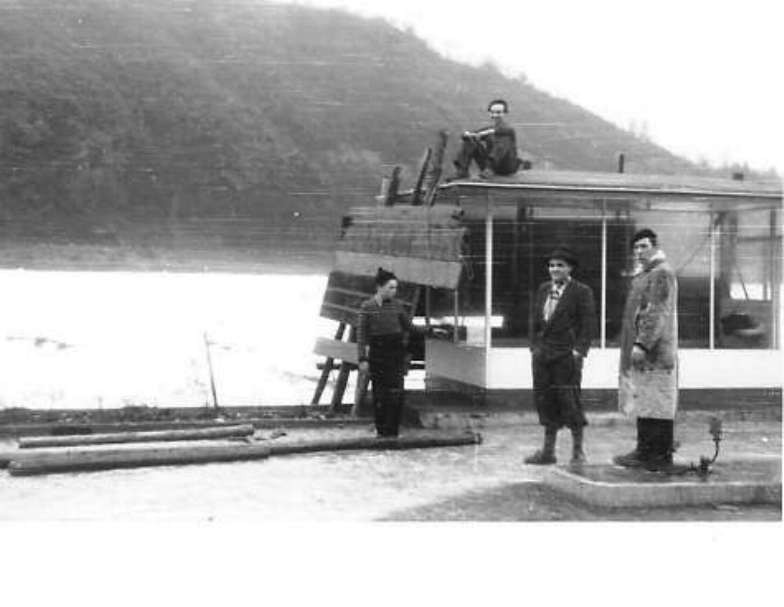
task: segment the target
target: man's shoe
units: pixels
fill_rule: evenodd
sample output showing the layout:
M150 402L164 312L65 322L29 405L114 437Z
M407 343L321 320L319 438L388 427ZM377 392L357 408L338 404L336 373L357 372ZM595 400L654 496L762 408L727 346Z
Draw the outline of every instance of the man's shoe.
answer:
M549 453L543 450L537 450L534 454L525 458L524 460L525 464L542 465L556 464L556 458L553 453Z
M640 468L645 466L646 461L642 459L639 452L636 449L624 455L615 456L612 461L616 465L628 468Z

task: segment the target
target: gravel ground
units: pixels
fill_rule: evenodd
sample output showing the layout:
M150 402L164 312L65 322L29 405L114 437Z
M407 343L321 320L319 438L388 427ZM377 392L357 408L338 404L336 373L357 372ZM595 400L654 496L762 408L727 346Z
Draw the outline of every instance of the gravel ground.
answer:
M71 520L148 521L363 521L374 520L433 521L466 520L499 521L662 520L782 520L780 506L713 506L701 508L604 510L589 507L562 496L536 483L542 469L522 464L523 457L538 447L542 430L522 417L506 414L479 416L444 415L428 420L431 425L455 429L469 425L483 433L482 445L406 451L325 453L277 457L259 461L21 477L0 473L0 520L56 521ZM726 421L721 457L781 456L781 421ZM613 416L595 416L586 433L586 444L589 462L609 462L613 454L628 451L633 445L633 426ZM696 461L702 454L713 454L704 416L692 415L678 422L676 436L682 445L677 455L685 461ZM258 439L283 441L305 438L368 435L371 426L354 427L295 430L273 440L271 431L258 431ZM568 461L570 446L569 432L561 432L557 453L560 462ZM0 450L14 447L7 440Z

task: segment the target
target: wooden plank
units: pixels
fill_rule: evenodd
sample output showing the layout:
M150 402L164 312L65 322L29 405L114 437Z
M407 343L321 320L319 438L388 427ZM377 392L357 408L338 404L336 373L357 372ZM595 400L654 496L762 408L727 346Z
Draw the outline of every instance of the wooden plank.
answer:
M334 360L333 357L327 356L322 372L316 386L312 400L310 405L317 405L319 402L322 395L332 369ZM346 325L346 322L340 322L335 335L335 340L342 340Z
M391 177L390 177L384 201L384 206L393 206L395 203L398 196L400 184L400 177L402 170L402 166L394 166Z
M437 189L442 173L443 163L443 159L447 144L448 134L447 130L441 130L438 134L430 164L430 168L425 180L424 187L425 190L423 202L424 206L432 206L435 200Z
M454 227L459 226L463 211L461 207L454 205L441 204L431 207L397 206L389 208L370 206L356 206L349 209L350 224L356 224L363 221L382 222L416 222L428 224L432 227Z
M72 450L55 453L16 453L8 466L10 474L17 476L155 466L254 460L268 458L271 454L277 456L328 451L369 450L396 450L470 445L482 443L481 434L470 432L432 432L383 438L367 437L353 437L291 442L282 441L269 444L204 445L181 447L126 449L89 449Z
M373 436L315 440L287 443L281 442L270 445L270 455L277 455L298 454L325 451L368 450L399 450L421 448L431 448L480 444L482 440L481 434L467 431L461 432L432 432L390 437L377 438Z
M356 325L358 312L362 303L370 297L376 290L373 276L351 274L333 270L330 274L320 313L323 317L352 325ZM414 307L412 300L416 291L416 284L400 281L397 299L413 313Z
M401 281L444 288L453 289L457 287L462 269L462 263L457 261L429 260L425 259L348 251L336 251L335 269L344 272L368 276L374 276L379 266L393 271Z
M354 366L344 359L340 366L338 375L332 397L331 404L333 411L338 409L342 405L342 401L346 388L348 379L350 372ZM354 345L356 351L356 337L357 331L356 326L352 326L349 332L348 345Z
M332 286L327 286L326 292L329 293L331 292L345 294L360 297L367 299L373 295L373 292L362 291L358 290Z
M430 164L430 162L433 152L432 148L428 147L425 151L419 167L418 175L414 186L413 197L411 204L415 206L417 205L421 205L422 201L422 187L424 182L425 176L428 171Z
M276 407L262 407L273 417L242 417L242 423L252 424L256 429L263 429L287 427L309 427L330 426L352 421L345 417L323 419L319 417L295 417L304 413L307 408L314 414L319 411L324 414L329 409L325 406L310 407L283 406ZM80 435L100 432L103 433L201 428L214 426L216 422L212 420L188 419L168 419L166 420L139 422L92 422L82 427L91 431ZM51 432L63 429L62 423L34 423L0 424L0 438L13 438L23 436L57 435ZM238 414L244 415L243 411Z
M243 424L200 429L148 431L144 432L130 432L61 436L28 437L19 439L19 448L24 449L48 447L60 447L85 445L169 441L207 440L212 439L250 436L255 432L252 424Z
M358 307L345 306L323 302L321 307L320 314L322 317L327 318L348 324L348 325L355 326L358 321Z

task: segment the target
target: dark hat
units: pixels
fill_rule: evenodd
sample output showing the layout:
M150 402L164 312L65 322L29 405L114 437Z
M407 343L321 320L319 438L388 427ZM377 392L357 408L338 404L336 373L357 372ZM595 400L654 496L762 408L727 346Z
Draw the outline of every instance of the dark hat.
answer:
M644 228L636 232L633 236L631 240L631 247L633 248L634 244L638 241L643 239L648 238L653 246L656 247L657 245L657 237L656 233L652 230L648 228Z
M564 261L573 267L577 267L578 265L577 257L572 250L565 246L558 246L554 249L553 249L547 258L548 261L554 259L559 259Z
M379 267L375 277L375 281L376 285L381 286L385 285L388 282L393 279L397 280L396 275L392 272L382 269L384 268Z

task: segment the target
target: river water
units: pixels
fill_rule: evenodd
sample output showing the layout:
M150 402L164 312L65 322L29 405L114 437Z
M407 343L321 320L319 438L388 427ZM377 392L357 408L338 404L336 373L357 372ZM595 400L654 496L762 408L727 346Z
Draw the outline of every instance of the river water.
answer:
M313 347L316 336L333 336L336 324L318 316L327 276L320 274L260 274L4 270L0 270L4 294L0 303L0 367L4 370L0 387L0 408L19 406L33 408L111 408L129 405L170 406L204 406L212 403L205 334L208 342L219 403L226 406L296 405L310 402L318 375Z

